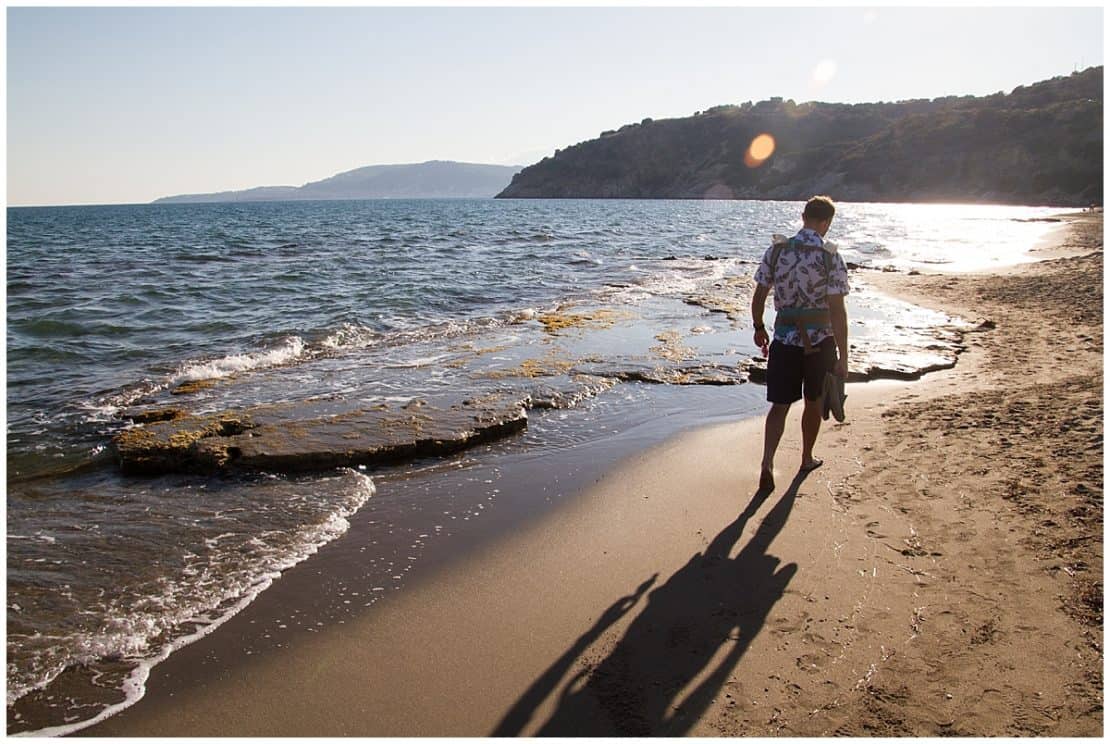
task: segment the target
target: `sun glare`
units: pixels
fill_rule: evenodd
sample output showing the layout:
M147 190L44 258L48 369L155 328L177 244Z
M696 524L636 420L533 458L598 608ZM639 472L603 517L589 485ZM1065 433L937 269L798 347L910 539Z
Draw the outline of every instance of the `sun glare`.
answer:
M754 138L745 154L745 164L751 168L756 168L763 164L773 153L775 149L775 140L770 134L764 133Z
M815 83L819 84L823 84L827 83L833 79L837 72L837 65L835 61L830 59L825 59L818 63L815 67L812 73L812 78Z

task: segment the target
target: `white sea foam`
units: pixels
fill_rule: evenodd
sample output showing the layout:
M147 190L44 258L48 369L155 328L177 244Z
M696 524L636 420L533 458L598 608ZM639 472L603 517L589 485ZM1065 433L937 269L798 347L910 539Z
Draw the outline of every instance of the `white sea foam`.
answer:
M324 348L332 350L364 348L376 344L382 335L364 326L347 323L325 338L321 343Z
M393 369L416 369L431 366L439 362L452 357L452 354L442 354L424 357L421 357L389 363L387 366Z
M604 261L584 250L580 250L572 253L569 259L569 263L574 264L582 265L582 264L599 266L603 265Z
M686 258L662 263L662 271L654 270L637 283L626 287L608 288L603 292L610 295L613 301L623 304L633 304L653 296L678 297L697 291L737 271L738 264L736 259L725 259L713 261L706 261L700 258Z
M76 404L85 411L85 420L89 422L105 422L115 420L122 411L140 400L187 381L225 378L241 372L280 366L296 360L309 353L305 343L300 337L290 336L278 347L254 352L229 355L215 360L185 362L176 372L156 381L148 380L99 399L82 401Z
M509 323L520 323L530 321L535 319L537 312L535 308L525 308L510 314Z
M289 363L303 356L306 350L305 342L297 335L288 338L278 347L257 352L231 355L215 360L187 364L170 379L171 384L188 381L224 378L239 373L250 370L274 367Z
M171 383L167 378L159 382L147 381L136 385L130 386L124 390L96 400L79 401L76 405L86 411L85 420L89 422L105 422L115 420L121 411L143 398L152 395L169 387Z
M416 399L414 396L370 396L361 398L360 397L359 402L372 405L379 404L384 402L389 403L407 404Z
M122 408L129 403L127 399L131 396L121 394L102 401L80 401L77 405L86 412L85 419L91 422L103 422L113 420ZM142 393L134 393L133 400L137 399L147 392L143 391Z
M180 609L171 615L173 625L197 624L196 630L172 640L150 655L133 658L149 651L147 640L165 630L167 623L138 617L122 625L118 632L95 638L81 639L81 661L94 661L106 655L122 653L137 665L122 684L123 701L107 706L91 719L11 735L25 737L42 737L65 736L92 726L133 705L145 695L145 685L152 669L176 651L210 634L245 608L287 570L315 554L322 547L346 533L350 527L349 518L375 494L376 488L370 477L353 469L344 469L344 476L354 480L348 499L319 523L304 527L296 540L279 555L271 555L269 564L261 566L259 572L237 598L225 594L209 597L206 603ZM70 664L58 665L40 684L32 688L8 691L8 705L31 691L46 686ZM167 583L165 597L150 597L152 603L171 603L176 589ZM230 606L219 609L230 600L234 600Z

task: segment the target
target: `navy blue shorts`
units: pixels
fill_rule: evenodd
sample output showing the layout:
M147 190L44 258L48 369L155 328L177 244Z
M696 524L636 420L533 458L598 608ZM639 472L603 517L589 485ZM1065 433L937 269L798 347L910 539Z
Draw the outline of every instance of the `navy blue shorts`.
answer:
M815 353L806 356L803 347L788 345L776 340L770 346L767 368L767 401L779 404L791 404L801 399L803 394L807 400L816 401L822 396L826 373L833 371L837 360L836 341L830 336L817 345Z

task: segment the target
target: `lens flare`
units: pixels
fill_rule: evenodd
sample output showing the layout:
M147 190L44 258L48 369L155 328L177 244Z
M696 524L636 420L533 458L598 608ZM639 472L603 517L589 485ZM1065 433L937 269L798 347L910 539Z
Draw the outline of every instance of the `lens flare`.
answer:
M752 141L744 156L745 164L750 168L755 168L761 166L774 153L775 147L775 140L770 134L764 133L755 137Z

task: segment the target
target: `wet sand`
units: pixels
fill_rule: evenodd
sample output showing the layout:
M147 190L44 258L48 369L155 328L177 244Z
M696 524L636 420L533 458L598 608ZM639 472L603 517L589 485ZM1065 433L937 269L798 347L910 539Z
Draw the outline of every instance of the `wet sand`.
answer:
M762 421L728 423L683 434L606 470L585 468L569 487L581 491L539 518L521 521L491 537L342 623L299 634L263 654L245 654L235 640L270 607L299 608L309 618L327 580L311 560L291 571L231 623L155 667L144 700L83 734L102 736L301 735L1025 735L1096 736L1102 733L1102 225L1100 215L1074 219L1051 255L1067 257L992 273L867 276L885 291L983 324L954 368L913 383L876 382L848 386L848 423L826 427L818 446L826 466L796 478L799 410L792 411L777 465L778 487L770 493L756 491Z

